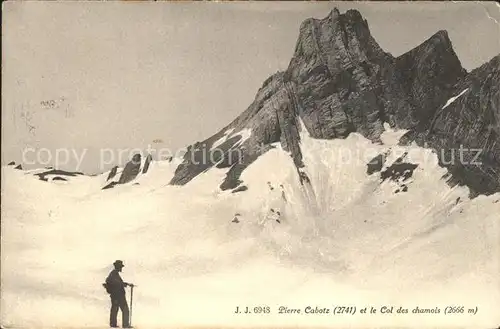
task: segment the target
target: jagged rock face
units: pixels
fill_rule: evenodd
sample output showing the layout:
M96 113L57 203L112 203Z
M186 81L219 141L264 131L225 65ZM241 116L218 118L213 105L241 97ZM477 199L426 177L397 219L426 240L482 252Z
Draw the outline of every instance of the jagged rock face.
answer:
M312 137L319 138L345 138L350 132L359 131L370 138L377 139L383 130L381 115L385 112L381 111L383 104L378 102L382 92L378 81L392 74L391 72L382 72L381 68L392 64L392 56L383 52L371 36L366 22L357 11L348 11L345 15L341 15L336 9L324 20L308 19L301 26L295 53L285 74L285 78L296 85L301 118Z
M437 105L446 100L453 86L465 73L452 47L446 32L440 31L416 48L397 58L383 51L378 45L371 35L367 23L356 10L349 10L343 16L335 9L328 17L322 20L309 19L302 24L296 50L287 72L291 80L296 83L302 111L301 116L309 132L316 138L344 138L351 132L355 131L373 140L377 140L383 130L383 122L402 128L411 128L432 116Z
M418 124L426 125L435 113L438 107L448 99L457 81L466 75L466 71L462 67L460 62L452 47L451 42L446 31L439 31L426 41L417 47L397 58L396 65L402 76L401 82L406 92L410 97L412 103L413 111L409 112L411 124L400 124L399 126L403 128L411 128Z
M394 127L408 129L413 133L406 136L408 140L417 139L433 125L434 130L445 124L442 134L453 134L450 128L456 124L446 123L446 117L436 120L436 113L456 91L458 85L474 76L481 76L477 81L479 91L484 77L477 72L467 75L455 53L446 32L440 31L416 48L397 58L382 50L371 35L368 24L357 10L350 10L341 15L335 8L325 19L308 19L302 23L294 54L286 71L277 73L267 79L259 90L253 103L234 121L215 135L202 142L189 147L183 162L177 169L171 184L182 185L213 166L220 168L229 168L226 178L221 185L221 189L234 189L242 183L239 178L243 170L263 153L272 148L272 143L278 142L290 153L302 182L309 181L304 172L299 170L303 166L300 145L300 119L312 137L324 139L345 138L352 132L357 132L378 143L385 121ZM251 131L250 137L245 139L236 133L246 130ZM498 131L494 130L495 135L489 131L491 142L498 140ZM477 103L469 111L483 105ZM498 112L496 118L495 124L498 129ZM461 139L475 139L472 135ZM210 157L217 150L218 156ZM491 149L497 144L488 144ZM486 102L482 97L478 102Z
M419 145L431 147L435 150L442 166L447 167L451 174L449 180L451 184L467 185L471 190L473 196L480 194L489 194L500 191L500 54L487 63L469 73L455 85L452 94L459 97L445 107L446 103L442 104L429 123L428 127L413 130L406 134L402 140L403 144L415 140Z
M141 165L141 155L139 154L135 154L132 158L126 165L121 175L118 183L120 184L124 184L131 181L136 178L140 171Z

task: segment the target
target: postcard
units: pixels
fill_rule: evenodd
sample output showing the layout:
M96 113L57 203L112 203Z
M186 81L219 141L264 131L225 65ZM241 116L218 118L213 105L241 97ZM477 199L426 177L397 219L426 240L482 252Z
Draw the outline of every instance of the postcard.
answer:
M3 3L2 50L1 293L0 322L2 328L393 328L498 328L500 319L500 5L491 2L310 2L9 1Z

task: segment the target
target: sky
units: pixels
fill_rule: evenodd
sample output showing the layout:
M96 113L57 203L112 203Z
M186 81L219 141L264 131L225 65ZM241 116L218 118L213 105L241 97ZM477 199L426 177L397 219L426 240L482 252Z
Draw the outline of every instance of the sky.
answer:
M2 165L12 161L20 162L27 168L49 165L68 170L77 170L92 174L108 170L114 165L123 165L132 154L152 148L164 155L173 155L188 145L203 140L220 130L248 107L265 79L277 71L286 69L292 56L301 22L310 17L323 18L336 6L342 12L352 8L358 9L367 20L372 34L384 50L398 56L418 45L439 30L447 30L456 53L467 70L474 69L500 53L500 7L492 2L384 3L288 2L213 2L49 2L3 2L2 52Z

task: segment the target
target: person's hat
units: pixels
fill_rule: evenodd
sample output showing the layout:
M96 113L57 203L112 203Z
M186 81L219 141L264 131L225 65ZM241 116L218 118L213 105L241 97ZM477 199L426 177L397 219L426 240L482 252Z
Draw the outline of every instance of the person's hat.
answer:
M117 260L112 264L116 267L124 267L123 261L121 260Z

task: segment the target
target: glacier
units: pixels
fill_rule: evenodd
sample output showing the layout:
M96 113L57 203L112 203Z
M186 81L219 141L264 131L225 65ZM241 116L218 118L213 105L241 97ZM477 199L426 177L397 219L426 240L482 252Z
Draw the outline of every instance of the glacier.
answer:
M354 132L345 139L324 140L311 138L305 129L300 130L305 171L311 182L300 184L291 156L277 144L244 171L241 176L249 190L236 193L221 190L218 186L228 169L211 168L183 186L168 185L179 161L153 161L148 172L135 180L108 190L101 190L108 174L72 177L66 182L42 182L32 175L34 171L16 170L8 166L2 167L2 213L1 324L7 327L102 327L107 323L109 299L101 285L114 259L123 259L126 266L122 275L126 281L135 282L133 324L141 328L191 326L285 326L296 325L319 326L400 326L415 322L422 326L442 326L456 324L464 326L493 326L500 318L491 319L499 303L498 276L500 193L470 199L466 186L449 187L434 152L414 145L400 146L397 142L405 130L393 130L386 125L380 143L375 143ZM393 316L382 314L355 317L297 314L284 316L277 311L279 307L330 307L334 305L380 306L387 305L426 308L460 305L479 308L477 315L412 314ZM401 178L383 180L378 173L367 175L366 163L379 153L388 154L381 172L407 152L406 160L418 165L410 178L405 180L407 192L395 193L402 183ZM236 307L270 306L272 314L250 315L233 314ZM231 222L236 213L240 222Z

